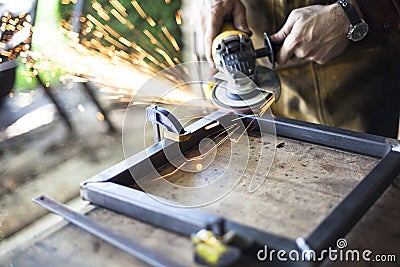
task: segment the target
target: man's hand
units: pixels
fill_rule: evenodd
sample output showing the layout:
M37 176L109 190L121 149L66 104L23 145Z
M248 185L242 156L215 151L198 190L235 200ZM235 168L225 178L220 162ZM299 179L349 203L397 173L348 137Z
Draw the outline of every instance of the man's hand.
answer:
M277 43L283 43L283 44L277 55L277 61L281 66L294 56L299 59L309 61L313 61L319 64L326 63L343 52L348 45L349 41L346 36L350 22L341 7L337 4L327 5L328 6L318 5L310 6L293 10L289 16L284 26L278 32L271 36L272 42Z
M196 20L192 22L196 32L198 40L204 40L204 52L208 61L213 63L211 48L213 40L220 32L224 21L232 21L235 28L242 31L250 33L246 18L246 11L243 3L239 0L203 0L203 6L198 5L197 0L193 3L192 18Z

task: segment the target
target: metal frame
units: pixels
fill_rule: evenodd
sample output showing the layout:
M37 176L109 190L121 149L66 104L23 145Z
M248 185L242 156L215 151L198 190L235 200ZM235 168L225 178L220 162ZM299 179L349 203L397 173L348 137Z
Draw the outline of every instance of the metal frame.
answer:
M129 187L133 182L129 169L133 170L138 179L154 168L160 167L167 162L164 151L173 148L174 141L164 140L120 163L81 184L81 196L94 204L105 207L180 234L189 235L201 229L211 229L216 234L222 234L227 231L231 230L253 241L252 249L247 250L247 255L253 255L267 244L270 249L290 251L295 249L301 252L305 249L312 249L318 254L329 247L335 247L337 240L346 235L400 173L400 145L383 137L290 119L279 117L275 117L276 135L284 137L375 157L382 159L360 182L325 218L306 238L291 240L287 238L258 230L200 210L193 210L177 208L165 205L149 197L142 191ZM193 138L180 144L181 151L186 151L195 146L205 136L213 133L205 130L203 126L217 121L224 122L232 119L232 115L216 111L208 117L197 122L189 127ZM275 261L273 265L278 264L296 266L314 264L316 262L279 262ZM270 120L261 118L255 118L258 125L262 130ZM244 124L249 123L253 118L243 117ZM221 129L215 126L211 131L216 132Z

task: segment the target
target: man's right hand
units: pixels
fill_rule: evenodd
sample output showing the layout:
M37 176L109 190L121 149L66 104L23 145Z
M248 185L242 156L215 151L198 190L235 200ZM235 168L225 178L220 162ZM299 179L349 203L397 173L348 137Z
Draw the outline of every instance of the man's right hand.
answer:
M251 34L247 23L246 14L246 10L243 4L240 0L205 0L199 1L195 0L193 4L192 13L192 24L196 33L197 40L204 40L203 45L205 56L209 62L213 62L211 47L214 39L220 32L223 25L224 21L232 21L235 28L248 33Z
M337 4L329 5L312 5L296 9L291 12L285 24L278 32L271 36L272 43L283 43L282 47L277 54L277 60L279 64L284 65L292 58L296 58L295 62L308 62L312 61L321 64L325 64L343 52L350 42L346 36L348 29L350 23L342 8Z

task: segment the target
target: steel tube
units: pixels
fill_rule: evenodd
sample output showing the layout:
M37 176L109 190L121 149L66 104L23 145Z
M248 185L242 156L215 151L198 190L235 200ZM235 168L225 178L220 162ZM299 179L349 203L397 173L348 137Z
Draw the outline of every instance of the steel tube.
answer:
M382 158L391 150L391 145L387 143L384 137L363 133L322 125L296 120L280 117L275 117L274 119L277 136L281 136L306 142L317 144L361 154ZM268 118L257 118L258 123L261 128L272 120ZM248 117L244 120L251 120L253 117Z
M337 239L345 236L376 201L400 173L400 152L390 151L369 174L342 200L331 212L309 235L306 239L307 244L316 251L320 252L330 246L334 245Z
M72 210L65 205L47 196L43 195L33 199L34 202L42 206L50 211L59 215L68 221L88 232L135 257L152 266L159 267L168 267L172 266L181 267L183 265L164 255L157 251L145 247L138 242L125 236L123 234L113 230L102 224L82 214L76 212Z

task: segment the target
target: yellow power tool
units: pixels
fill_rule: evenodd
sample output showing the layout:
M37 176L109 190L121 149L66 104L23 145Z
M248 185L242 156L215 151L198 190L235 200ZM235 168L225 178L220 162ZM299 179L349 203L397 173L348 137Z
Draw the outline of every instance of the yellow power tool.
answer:
M242 31L236 30L231 23L225 23L220 34L214 40L212 46L212 53L218 72L214 77L216 81L212 89L212 95L214 102L220 106L232 109L239 112L246 112L263 107L269 106L274 102L278 100L280 96L280 81L278 76L273 70L275 67L275 54L280 45L273 45L268 35L264 32L264 40L265 46L256 50L249 35ZM264 67L256 64L256 59L263 57L267 57L271 64L271 68Z

